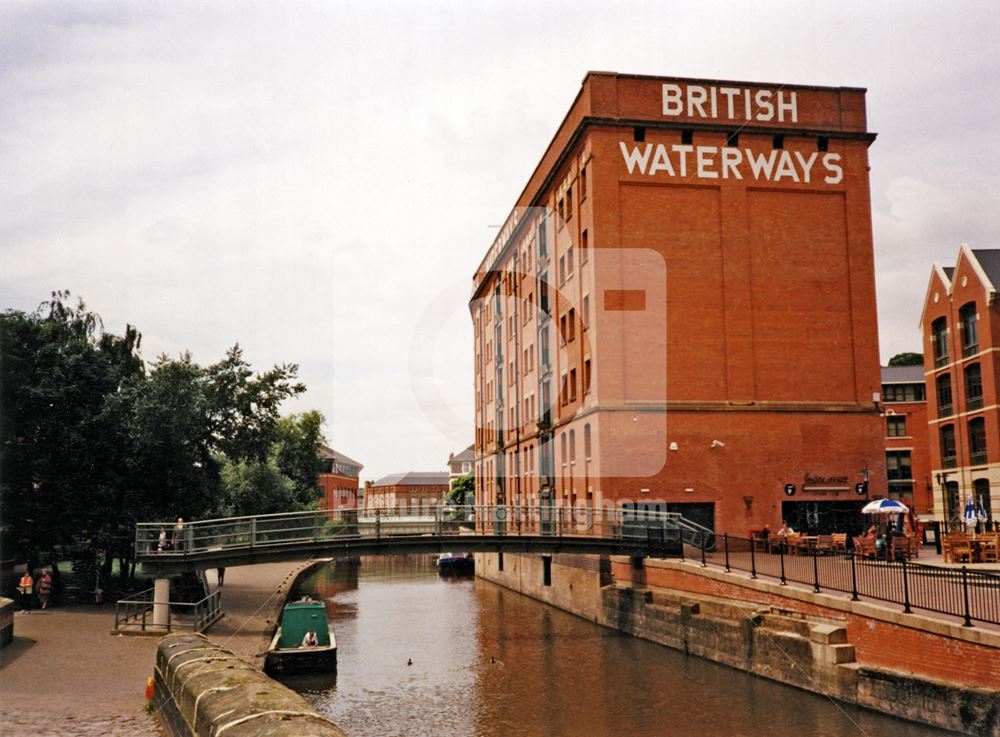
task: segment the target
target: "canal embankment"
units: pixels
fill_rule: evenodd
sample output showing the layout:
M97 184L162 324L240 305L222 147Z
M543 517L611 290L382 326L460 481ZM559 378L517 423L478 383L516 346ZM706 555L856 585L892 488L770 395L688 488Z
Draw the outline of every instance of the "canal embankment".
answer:
M477 575L611 628L756 675L842 701L954 732L989 737L1000 735L1000 632L916 614L906 614L884 606L747 577L746 573L729 573L678 560L648 560L640 567L628 558L601 559L590 556L486 555L476 556Z
M156 660L154 705L167 732L174 737L254 737L260 735L275 737L344 737L344 732L332 722L319 714L303 697L265 675L251 664L199 634L171 634L159 640Z
M144 712L146 680L154 675L158 638L109 635L114 619L113 603L100 606L89 604L12 613L13 632L11 642L0 650L0 718L5 736L57 734L67 737L158 737L163 734L157 720ZM296 564L282 563L229 568L222 595L225 617L212 626L207 639L258 666L280 609L299 574L316 562ZM207 574L211 585L217 584L214 573Z

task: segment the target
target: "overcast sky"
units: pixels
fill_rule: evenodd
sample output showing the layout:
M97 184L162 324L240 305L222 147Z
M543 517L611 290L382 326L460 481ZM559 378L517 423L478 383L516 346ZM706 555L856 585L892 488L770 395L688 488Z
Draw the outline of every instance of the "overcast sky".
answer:
M237 340L258 370L278 362L296 362L309 391L285 410L320 409L333 446L364 464L367 479L398 471L443 469L449 452L473 440L471 325L467 310L472 274L577 92L587 69L742 80L868 87L869 129L880 134L871 149L871 175L882 358L921 347L917 325L931 262L952 263L962 242L977 248L1000 247L999 21L995 2L575 2L73 3L0 1L0 308L33 309L55 289L71 289L117 333L131 322L143 332L144 357L190 350L201 364L214 362Z

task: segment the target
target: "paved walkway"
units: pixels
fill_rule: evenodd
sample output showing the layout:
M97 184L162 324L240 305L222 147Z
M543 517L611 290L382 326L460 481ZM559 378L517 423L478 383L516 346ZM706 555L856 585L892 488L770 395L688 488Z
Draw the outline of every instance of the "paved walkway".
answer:
M153 675L158 637L110 636L114 621L114 605L90 605L15 613L15 641L0 653L0 732L6 737L24 736L97 737L157 737L163 734L156 719L144 713L146 679ZM267 634L295 574L305 564L281 563L227 569L222 606L227 615L206 634L215 642L250 660L266 648ZM215 584L214 571L209 572L209 582Z

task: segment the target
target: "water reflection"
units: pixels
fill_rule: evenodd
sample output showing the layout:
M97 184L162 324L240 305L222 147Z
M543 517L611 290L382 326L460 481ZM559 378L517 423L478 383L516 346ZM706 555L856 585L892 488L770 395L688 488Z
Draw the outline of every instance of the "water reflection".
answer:
M478 579L439 579L429 557L366 558L353 566L343 563L317 569L299 589L325 598L338 641L338 671L333 683L304 678L290 683L353 736L432 735L436 737L641 737L785 734L800 737L881 735L931 737L939 732L846 706L612 631Z

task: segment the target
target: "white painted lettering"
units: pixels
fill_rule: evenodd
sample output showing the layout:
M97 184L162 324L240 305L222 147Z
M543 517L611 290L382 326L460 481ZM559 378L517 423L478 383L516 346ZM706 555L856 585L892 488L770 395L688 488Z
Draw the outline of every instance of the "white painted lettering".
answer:
M625 143L620 141L620 147L624 158L628 167L629 174L633 174L632 173L638 163L640 173L645 174L650 154L652 147L652 143L647 143L640 154L640 147L634 147L630 154Z
M713 146L698 146L696 150L697 172L697 176L703 178L718 178L718 172L709 169L708 167L714 167L714 159L712 157L718 152L718 148Z
M730 171L734 179L742 179L742 175L737 167L742 163L743 157L742 153L739 149L726 147L722 149L722 172L724 178L729 178Z
M796 151L794 153L799 162L804 172L803 181L807 183L811 182L811 169L818 157L818 153L813 151L808 158L804 157L800 152Z
M755 116L755 119L763 121L771 121L774 117L774 108L771 101L772 93L768 90L758 90L755 96L755 102L759 110Z
M687 176L687 155L695 150L693 145L673 145L672 150L677 153L681 153L680 164L680 176Z
M704 108L704 103L708 97L704 87L693 85L688 85L688 116L694 116L694 111L697 107L699 117L707 117Z
M734 102L733 98L742 91L738 88L723 87L718 91L726 98L727 112L727 117L731 118L735 118Z
M713 86L709 88L710 90L710 100L711 118L718 118L717 111L717 88Z
M666 171L671 176L675 176L675 172L668 156L667 150L665 144L657 144L656 151L648 173L652 175L659 171Z
M840 164L841 156L835 153L826 153L822 158L822 163L828 174L824 179L825 183L830 184L839 184L843 179L843 170Z
M682 93L682 89L679 85L665 82L662 86L663 94L663 115L676 116L682 114L683 110Z
M774 176L774 181L779 181L784 177L790 177L793 181L798 182L799 178L797 171L795 170L793 158L790 152L786 150L782 150L778 160L778 167Z
M755 179L761 180L762 178L769 181L774 164L777 151L772 149L767 155L764 154L756 155L750 150L746 148L745 152L750 163L750 166Z
M784 99L784 92L779 89L777 108L779 121L784 121L786 112L790 113L790 118L792 122L797 122L797 101L796 92L793 91L789 92L789 99L786 103Z

